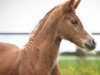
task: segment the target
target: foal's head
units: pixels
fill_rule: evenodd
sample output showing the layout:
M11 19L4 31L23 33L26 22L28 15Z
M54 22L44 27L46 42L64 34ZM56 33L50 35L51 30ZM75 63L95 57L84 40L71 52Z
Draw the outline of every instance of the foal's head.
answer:
M70 0L66 2L65 3L58 6L59 10L59 12L62 12L59 14L60 16L58 27L60 27L58 29L60 37L59 35L59 37L63 39L63 38L68 40L74 43L78 46L87 50L91 50L90 51L94 49L96 45L94 40L91 35L90 35L85 31L83 26L81 22L75 12L75 10L79 4L80 2L80 0L74 1L76 0Z

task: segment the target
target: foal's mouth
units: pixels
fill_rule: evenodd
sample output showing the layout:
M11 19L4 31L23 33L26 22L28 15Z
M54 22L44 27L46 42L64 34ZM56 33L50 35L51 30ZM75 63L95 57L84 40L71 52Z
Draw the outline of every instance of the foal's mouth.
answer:
M84 42L84 46L87 50L91 51L95 49L96 48L96 44L94 40L89 40L88 42Z
M92 51L86 48L77 47L85 54L95 55L96 53L93 49Z
M81 50L82 50L83 53L88 54L94 55L95 53L94 49L96 48L96 41L95 43L94 39L90 39L88 40L83 40L83 43L80 44L82 45L77 47ZM81 41L82 41L82 40L81 39Z
M95 49L96 48L96 44L94 40L90 40L88 41L83 43L83 47L79 47L79 46L77 47L85 53L88 54L93 54L91 55L95 54L94 48Z
M93 38L92 40L88 40L88 41L83 43L84 49L86 49L88 51L92 51L96 48L96 44Z

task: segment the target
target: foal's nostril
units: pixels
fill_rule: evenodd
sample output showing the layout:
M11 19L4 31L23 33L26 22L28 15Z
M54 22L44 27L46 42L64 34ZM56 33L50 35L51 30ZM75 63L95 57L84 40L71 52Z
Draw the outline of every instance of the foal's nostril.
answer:
M89 44L85 43L85 47L90 50L92 49L90 48L92 48Z
M96 44L94 40L92 40L92 43L95 47Z

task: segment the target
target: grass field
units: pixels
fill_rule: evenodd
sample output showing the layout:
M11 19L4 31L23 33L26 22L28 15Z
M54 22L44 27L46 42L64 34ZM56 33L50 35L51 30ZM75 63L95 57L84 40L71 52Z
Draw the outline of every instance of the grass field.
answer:
M100 75L100 60L59 60L60 72L61 70L62 75Z

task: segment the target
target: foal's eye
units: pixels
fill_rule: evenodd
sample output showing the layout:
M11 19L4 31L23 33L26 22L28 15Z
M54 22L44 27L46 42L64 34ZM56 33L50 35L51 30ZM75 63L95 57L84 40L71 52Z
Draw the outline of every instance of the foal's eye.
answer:
M74 24L78 24L78 20L71 20L71 23Z

